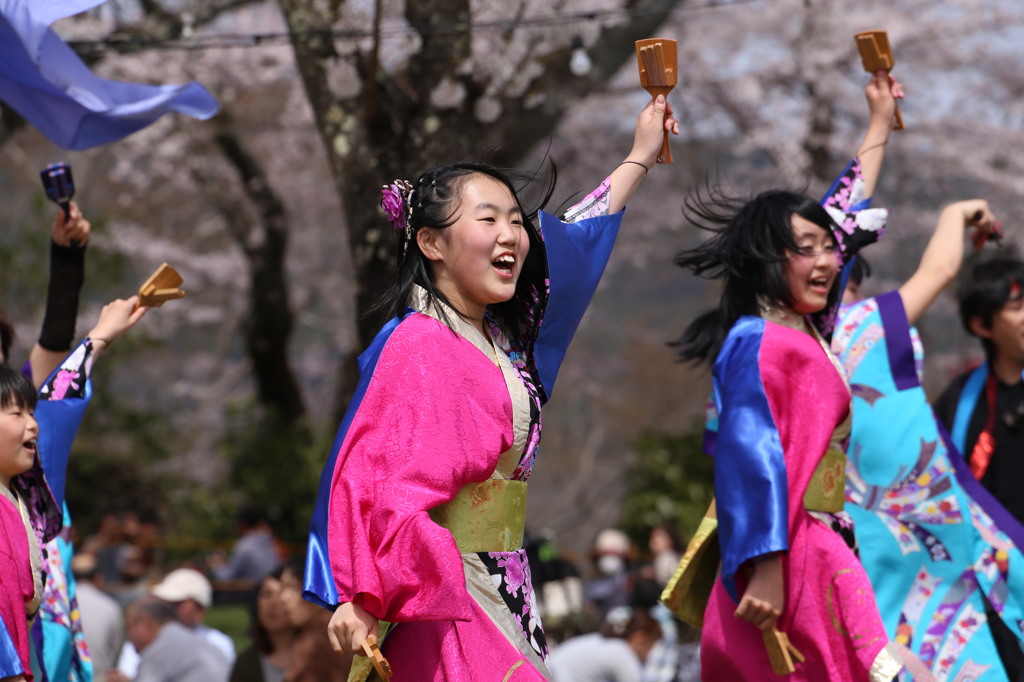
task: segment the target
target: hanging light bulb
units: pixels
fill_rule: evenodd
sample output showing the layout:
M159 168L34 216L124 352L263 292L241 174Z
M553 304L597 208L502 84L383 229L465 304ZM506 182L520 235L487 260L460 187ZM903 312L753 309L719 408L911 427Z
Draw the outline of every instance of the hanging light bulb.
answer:
M577 77L581 77L587 75L591 70L593 65L592 61L584 48L582 37L579 35L575 35L572 41L572 52L569 64L570 71Z

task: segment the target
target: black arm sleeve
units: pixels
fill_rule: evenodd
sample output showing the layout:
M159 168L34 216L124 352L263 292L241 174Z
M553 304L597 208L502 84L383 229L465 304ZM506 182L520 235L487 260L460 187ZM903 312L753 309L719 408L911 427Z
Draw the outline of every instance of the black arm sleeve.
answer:
M51 242L51 264L45 315L38 343L44 349L56 352L69 351L74 338L80 291L84 280L85 247L63 247Z

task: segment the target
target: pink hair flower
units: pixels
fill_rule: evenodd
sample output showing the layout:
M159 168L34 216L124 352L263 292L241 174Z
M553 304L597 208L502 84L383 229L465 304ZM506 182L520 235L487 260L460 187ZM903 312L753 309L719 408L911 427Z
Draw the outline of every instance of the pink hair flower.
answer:
M392 184L383 186L381 193L381 206L394 229L401 230L406 228L409 216L409 201L413 187L408 180L397 179Z

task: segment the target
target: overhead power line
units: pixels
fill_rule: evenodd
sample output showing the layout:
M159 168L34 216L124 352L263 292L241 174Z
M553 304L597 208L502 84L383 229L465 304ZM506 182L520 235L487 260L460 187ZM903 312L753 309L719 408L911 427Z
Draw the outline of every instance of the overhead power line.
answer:
M79 53L98 53L109 52L126 53L157 50L199 50L262 47L289 43L292 39L301 40L328 37L333 41L354 41L373 36L371 29L339 29L315 30L292 34L286 31L264 33L196 35L187 38L165 39L140 36L111 36L96 40L72 40L67 42ZM648 15L672 10L676 3L664 3L640 9L626 7L536 16L516 19L497 19L484 21L450 22L425 25L393 24L381 28L380 35L385 38L411 35L424 36L441 36L488 30L510 30L527 27L552 27ZM715 10L762 3L768 0L709 0L709 2L686 4L674 9L679 12Z

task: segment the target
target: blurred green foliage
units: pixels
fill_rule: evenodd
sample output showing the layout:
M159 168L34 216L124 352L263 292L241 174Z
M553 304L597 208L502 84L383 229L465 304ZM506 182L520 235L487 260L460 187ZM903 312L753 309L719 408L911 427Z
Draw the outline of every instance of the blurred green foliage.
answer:
M251 618L249 607L239 604L230 604L226 605L215 605L206 611L203 624L221 631L231 637L235 645L236 653L240 654L247 649L251 642L250 628Z
M88 532L96 529L104 512L130 510L142 515L159 514L167 509L183 480L178 474L160 466L170 458L174 438L168 422L152 412L128 405L113 391L96 390L74 445L68 469L66 499L77 527Z
M221 454L227 465L227 475L221 484L191 489L179 513L179 532L186 537L212 540L237 537L233 524L240 510L249 506L262 510L292 554L301 553L307 536L321 470L330 445L329 437L313 438L308 424L286 425L275 414L262 411L254 404L230 406L228 428L222 441Z
M633 459L626 471L627 491L624 495L622 509L622 527L642 552L646 552L650 528L667 523L676 527L684 545L693 534L713 497L713 458L702 452L703 433L699 431L675 435L644 432L635 442Z

